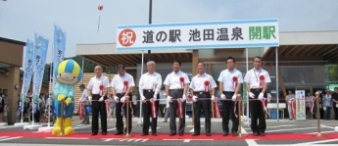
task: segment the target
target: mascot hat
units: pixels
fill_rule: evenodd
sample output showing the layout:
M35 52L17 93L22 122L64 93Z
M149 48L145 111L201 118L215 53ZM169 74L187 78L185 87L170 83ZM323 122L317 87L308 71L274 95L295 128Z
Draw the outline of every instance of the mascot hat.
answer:
M68 59L59 63L58 67L56 70L55 77L57 81L62 83L69 84L75 84L79 82L82 78L82 71L79 64L75 61L72 59Z

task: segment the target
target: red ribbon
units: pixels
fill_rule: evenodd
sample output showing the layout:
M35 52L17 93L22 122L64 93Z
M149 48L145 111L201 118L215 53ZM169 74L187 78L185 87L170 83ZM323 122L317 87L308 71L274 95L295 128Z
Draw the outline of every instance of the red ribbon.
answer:
M289 105L291 108L291 113L292 119L295 119L296 115L295 106L295 100L294 99L290 99L289 101Z
M236 89L238 80L237 76L233 76L232 81L233 79L233 83L234 89Z
M107 119L109 119L111 114L110 114L109 110L110 112L110 104L109 106L110 102L107 100L105 101L106 107Z
M102 83L99 87L100 92L100 96L104 95L103 94L104 85L103 87Z
M263 110L270 118L270 115L268 111L267 110L266 103L266 99L265 98L261 100Z
M205 92L209 92L209 83L210 85L209 81L205 81L204 84L205 88Z
M234 106L234 114L236 118L238 117L236 105L237 103L237 101L235 101Z
M181 88L184 88L184 78L182 77L179 78L181 84Z
M124 81L123 83L124 87L123 91L124 90L125 93L127 91L128 87L128 81Z
M156 118L156 107L155 100L153 99L150 100L151 106L151 108L152 118Z
M81 101L79 104L79 117L81 121L83 118L83 103Z
M264 83L264 79L266 78L262 75L260 75L259 80L260 78L259 86L262 87L263 87Z
M182 100L180 99L177 100L178 104L178 116L179 118L183 118L182 105Z
M311 111L312 115L314 113L313 109L314 111L314 106L317 99L317 97L316 97L312 100L311 105Z
M214 105L215 115L217 118L220 118L220 110L219 109L218 100L214 100L216 101L213 101Z

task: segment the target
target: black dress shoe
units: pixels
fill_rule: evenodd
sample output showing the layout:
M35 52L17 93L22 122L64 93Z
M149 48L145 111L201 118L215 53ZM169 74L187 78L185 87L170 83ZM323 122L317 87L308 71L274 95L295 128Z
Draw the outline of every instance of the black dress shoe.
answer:
M192 136L197 136L201 134L193 133Z
M183 133L179 133L179 136L183 136L184 134Z
M211 134L209 133L207 133L206 136L211 136Z
M177 134L175 133L171 133L170 136L175 136Z
M226 132L222 134L224 135L222 136L228 136L228 132Z
M116 133L114 134L116 135L123 135L123 132L118 132Z
M255 133L254 131L253 136L258 136L259 135L256 131Z
M92 136L94 136L98 134L97 132L92 132Z
M156 133L152 133L153 136L157 136L157 134Z
M147 133L143 133L142 136L146 136L150 134Z
M107 132L103 132L100 134L104 135L107 135Z
M259 133L261 136L265 136L265 132L261 132Z
M238 133L236 132L232 132L233 137L234 136L238 136Z

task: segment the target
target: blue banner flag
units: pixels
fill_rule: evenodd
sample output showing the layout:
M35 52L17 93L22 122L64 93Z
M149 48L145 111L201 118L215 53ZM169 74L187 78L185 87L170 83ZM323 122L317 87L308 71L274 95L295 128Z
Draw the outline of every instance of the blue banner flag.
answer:
M21 91L21 97L20 108L19 106L20 111L23 111L23 104L25 100L25 98L27 94L30 87L31 79L32 79L33 69L34 51L34 42L30 40L27 40L25 49L24 54L24 58L23 62L24 68L23 66L24 71L23 80Z
M55 81L54 77L56 76L56 71L59 64L64 58L65 51L66 47L66 33L59 27L55 25L54 28L54 40L53 45L54 43L53 50L53 84L52 83L53 87L52 89L54 89Z
M33 81L33 92L34 96L33 97L33 101L34 103L38 103L40 93L41 89L44 72L46 61L48 49L49 40L37 34L35 34L35 43L34 58L34 62L33 60L34 65L33 70L34 70ZM34 108L34 106L32 107ZM34 109L32 110L34 111Z

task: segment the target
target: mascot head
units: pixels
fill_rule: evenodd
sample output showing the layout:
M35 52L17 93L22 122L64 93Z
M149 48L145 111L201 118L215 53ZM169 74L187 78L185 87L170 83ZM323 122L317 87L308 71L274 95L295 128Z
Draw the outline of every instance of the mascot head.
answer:
M56 77L55 77L57 82L67 84L75 84L79 82L82 78L82 72L79 64L73 60L72 59L68 59L59 63L59 65L56 71Z

